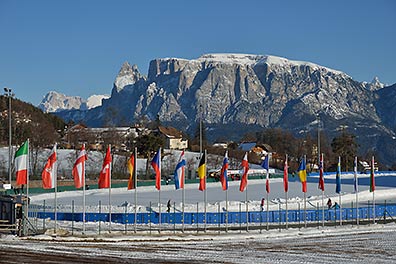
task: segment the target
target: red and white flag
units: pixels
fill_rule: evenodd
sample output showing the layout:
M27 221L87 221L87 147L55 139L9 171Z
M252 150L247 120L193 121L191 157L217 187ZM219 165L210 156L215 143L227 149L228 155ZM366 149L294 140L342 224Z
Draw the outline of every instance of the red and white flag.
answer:
M287 154L286 156L284 166L283 185L284 183L284 192L288 192L288 167Z
M83 187L83 184L85 180L85 162L88 158L85 150L85 146L84 143L75 162L73 168L72 173L74 180L75 186L76 188L80 188Z
M47 161L42 172L42 185L44 189L50 189L55 188L56 184L57 176L57 155L56 151L57 145L55 144Z
M242 161L242 165L241 163L243 173L242 176L240 184L240 190L242 193L245 189L247 185L248 176L247 176L249 168L248 159L247 153L245 153L245 155Z
M98 184L98 188L110 188L111 168L111 164L112 160L110 146L108 146L107 150L106 155L103 162L102 169L100 172L99 180Z

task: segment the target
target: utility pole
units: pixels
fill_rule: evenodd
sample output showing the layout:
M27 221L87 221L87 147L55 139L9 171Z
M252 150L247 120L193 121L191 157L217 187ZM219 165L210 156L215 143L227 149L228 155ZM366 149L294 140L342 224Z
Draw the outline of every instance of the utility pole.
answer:
M11 173L12 169L11 171L12 150L12 125L11 120L12 122L11 112L12 114L11 105L11 100L14 95L12 92L12 89L4 87L5 95L7 98L8 96L8 110L9 128L9 161L8 159L9 166L8 170L9 178L9 183L11 186L11 177L12 179Z

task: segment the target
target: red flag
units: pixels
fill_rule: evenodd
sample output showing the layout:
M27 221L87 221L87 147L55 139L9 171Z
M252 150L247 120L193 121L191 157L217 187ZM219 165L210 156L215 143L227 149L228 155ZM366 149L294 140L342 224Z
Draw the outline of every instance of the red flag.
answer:
M100 172L99 180L98 184L98 188L110 188L111 167L112 158L111 155L111 150L110 146L108 146L105 157L103 162L102 169Z
M319 183L318 188L322 190L323 192L324 190L324 170L323 165L324 167L323 158L323 154L320 155L319 170Z
M161 189L161 148L159 148L159 149L153 158L151 162L151 164L154 170L155 170L156 176L156 189L159 190Z
M245 155L242 161L242 164L241 164L243 172L240 184L240 191L243 192L247 185L247 176L249 168L248 159L247 153L245 153Z
M56 150L56 144L55 144L42 172L42 184L44 189L50 189L55 188L57 176L57 168L56 163L57 159Z
M288 167L287 154L286 157L284 165L284 173L283 177L284 191L287 192L288 192Z
M372 156L371 166L370 177L370 192L376 191L375 190L375 169L374 156Z
M83 187L83 184L85 180L85 161L88 159L86 154L85 147L85 146L84 143L75 162L73 167L72 174L74 179L75 185L76 188L80 188Z

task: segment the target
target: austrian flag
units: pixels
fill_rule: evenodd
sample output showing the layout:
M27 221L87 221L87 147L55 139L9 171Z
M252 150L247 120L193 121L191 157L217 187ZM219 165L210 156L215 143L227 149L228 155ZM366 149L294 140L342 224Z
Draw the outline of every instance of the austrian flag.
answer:
M111 149L109 145L103 162L102 169L100 172L98 186L98 188L110 188L111 176L111 164L112 160L111 153Z
M57 163L56 144L55 144L42 172L42 184L44 189L50 189L55 188L57 176Z
M83 185L85 181L85 161L88 159L87 156L85 149L85 145L83 145L81 150L74 164L73 168L72 173L74 180L75 186L76 188L80 188L84 186Z

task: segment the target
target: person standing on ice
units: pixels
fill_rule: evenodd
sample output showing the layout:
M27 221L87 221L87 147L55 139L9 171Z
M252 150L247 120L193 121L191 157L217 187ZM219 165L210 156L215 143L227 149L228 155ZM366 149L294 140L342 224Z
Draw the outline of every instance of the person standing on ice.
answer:
M171 209L171 201L169 198L167 205L167 212L169 213Z
M261 208L261 211L265 210L264 209L265 198L262 198L261 201L261 206L260 204Z
M327 202L328 209L330 209L332 206L332 202L330 198L329 198Z

